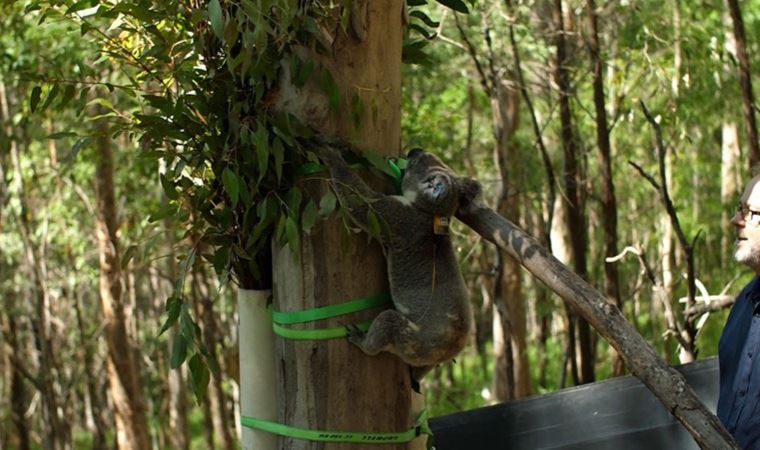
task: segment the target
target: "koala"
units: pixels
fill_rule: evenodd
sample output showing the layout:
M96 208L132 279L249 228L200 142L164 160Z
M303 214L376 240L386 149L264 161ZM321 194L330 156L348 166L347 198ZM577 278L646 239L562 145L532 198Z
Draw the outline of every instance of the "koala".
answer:
M408 164L402 179L402 195L386 195L369 188L360 177L349 169L340 152L334 146L326 145L317 150L319 157L329 166L330 174L339 200L348 210L352 220L365 230L369 231L368 214L371 210L378 217L382 230L380 239L386 259L391 294L395 308L384 311L377 316L366 333L354 327L349 328L348 340L370 356L385 351L395 354L410 366L413 385L419 392L418 382L424 374L437 364L451 359L464 348L472 323L472 314L466 286L460 272L448 229L448 222L458 209L469 206L481 190L478 181L458 176L435 155L416 149L408 153Z

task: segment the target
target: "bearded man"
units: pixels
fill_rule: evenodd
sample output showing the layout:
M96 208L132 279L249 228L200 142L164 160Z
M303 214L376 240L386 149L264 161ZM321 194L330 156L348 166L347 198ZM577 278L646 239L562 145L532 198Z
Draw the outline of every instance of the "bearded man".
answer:
M735 259L753 270L756 276L741 292L734 303L719 342L720 388L717 415L743 449L760 450L760 364L758 360L760 356L760 176L756 176L749 183L743 193L731 222L736 230Z

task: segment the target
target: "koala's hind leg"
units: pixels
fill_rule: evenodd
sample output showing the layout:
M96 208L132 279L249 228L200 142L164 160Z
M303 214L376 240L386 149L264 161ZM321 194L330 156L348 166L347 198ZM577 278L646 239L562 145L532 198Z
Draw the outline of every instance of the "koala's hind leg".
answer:
M375 355L382 351L388 351L397 355L408 363L416 357L415 337L419 331L419 327L395 310L386 310L379 314L374 320L366 333L355 329L349 331L348 340L359 347L363 352L369 355Z

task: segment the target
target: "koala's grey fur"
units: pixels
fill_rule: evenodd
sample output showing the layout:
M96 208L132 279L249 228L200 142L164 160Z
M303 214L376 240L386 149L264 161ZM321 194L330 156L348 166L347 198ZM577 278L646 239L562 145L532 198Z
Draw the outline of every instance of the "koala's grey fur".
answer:
M376 214L383 229L380 240L386 257L391 291L395 310L385 310L377 316L366 333L356 329L350 331L348 339L371 356L385 350L395 354L412 367L412 376L415 381L435 365L452 358L464 348L472 323L472 314L467 290L460 271L450 237L434 233L433 221L435 216L451 218L459 208L468 206L480 192L480 186L476 181L458 176L435 156L417 149L409 153L407 167L402 180L402 195L384 195L369 188L360 177L349 169L339 151L330 146L320 146L319 157L328 164L335 189L342 204L347 207L353 220L361 227L368 231L368 214L370 210Z

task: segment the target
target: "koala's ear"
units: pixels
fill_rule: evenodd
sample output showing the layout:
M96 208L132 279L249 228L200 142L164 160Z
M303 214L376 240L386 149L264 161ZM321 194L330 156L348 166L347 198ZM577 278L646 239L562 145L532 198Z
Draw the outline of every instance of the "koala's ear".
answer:
M473 179L465 178L458 178L459 206L460 209L471 205L475 199L481 192L481 186L479 182Z

